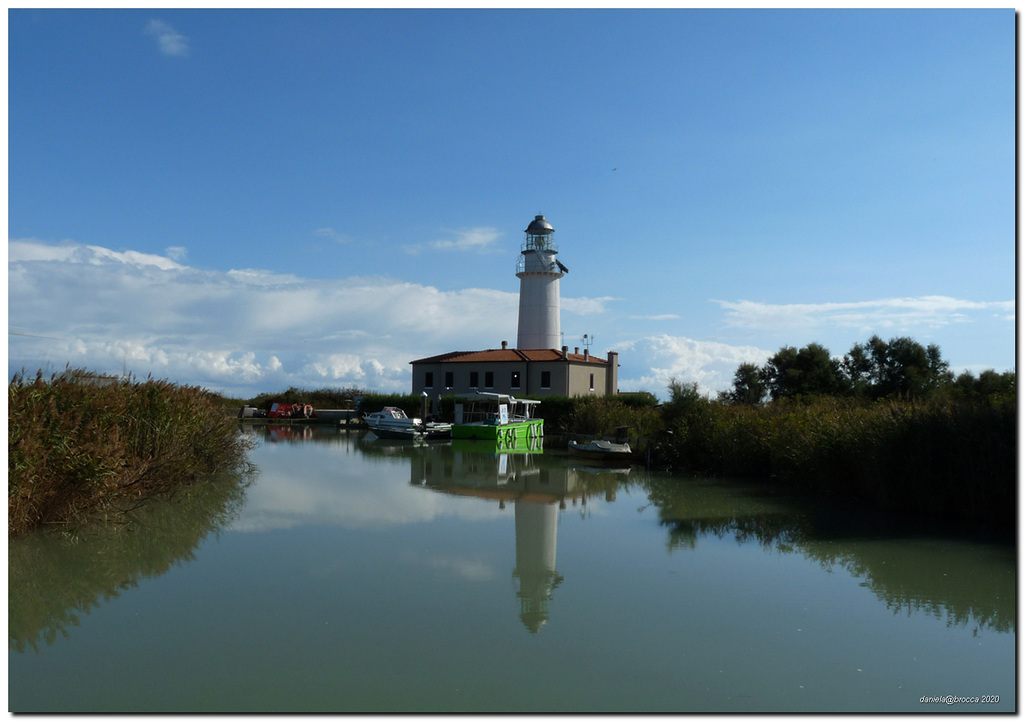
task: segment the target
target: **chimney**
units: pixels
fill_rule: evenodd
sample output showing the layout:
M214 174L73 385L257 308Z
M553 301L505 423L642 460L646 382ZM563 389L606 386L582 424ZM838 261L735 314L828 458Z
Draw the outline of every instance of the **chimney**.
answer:
M568 346L562 346L561 350L563 359L567 358Z
M508 342L507 340L503 340L502 342L501 340L501 349L503 350L507 350Z
M575 347L574 350L574 354L578 355L579 353L579 347Z
M586 363L589 359L589 348L585 348L584 351L584 360Z
M618 359L618 353L614 351L609 351L607 356L608 362L608 369L606 375L606 387L605 394L608 396L613 396L618 394L618 370L619 366Z

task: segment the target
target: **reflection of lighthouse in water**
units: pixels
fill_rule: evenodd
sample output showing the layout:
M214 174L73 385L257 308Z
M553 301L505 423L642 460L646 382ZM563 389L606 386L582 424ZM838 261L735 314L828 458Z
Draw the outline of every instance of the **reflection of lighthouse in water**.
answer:
M413 485L452 495L472 497L496 501L503 510L511 503L514 509L515 541L515 566L512 572L522 623L532 633L537 633L549 619L548 606L564 577L556 571L556 551L559 514L566 509L568 501L574 507L586 508L588 497L600 493L608 503L615 501L615 489L627 478L629 469L581 469L568 466L563 458L546 459L540 448L526 453L500 454L485 450L473 441L464 441L460 450L450 447L429 445L419 450L412 464L410 481Z
M520 601L520 617L524 625L533 633L538 632L548 619L548 602L551 598L551 592L562 582L562 577L555 570L558 512L560 506L556 503L544 503L516 500L515 507L516 566L512 574L517 582L517 595Z

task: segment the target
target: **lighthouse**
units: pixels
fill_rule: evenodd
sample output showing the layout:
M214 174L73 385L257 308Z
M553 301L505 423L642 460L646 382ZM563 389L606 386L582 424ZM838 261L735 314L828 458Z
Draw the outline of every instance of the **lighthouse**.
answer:
M520 280L520 291L517 342L515 348L510 348L507 340L500 340L500 347L477 351L454 351L412 361L412 392L418 396L425 393L433 399L440 392L451 394L501 393L521 397L556 396L613 396L618 394L618 351L608 351L607 360L591 355L588 346L581 355L578 347L572 352L563 342L560 323L560 296L559 281L569 270L559 261L553 226L542 215L536 215L526 229L515 273Z
M537 215L525 231L526 235L517 264L517 277L521 279L517 344L518 350L537 349L557 349L561 346L559 280L567 270L556 258L558 251L554 238L554 229L543 215Z

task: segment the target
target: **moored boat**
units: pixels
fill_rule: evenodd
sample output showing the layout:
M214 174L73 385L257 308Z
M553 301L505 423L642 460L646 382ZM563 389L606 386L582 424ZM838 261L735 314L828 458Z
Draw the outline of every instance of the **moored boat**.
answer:
M521 440L534 441L543 438L543 419L533 416L540 401L519 399L507 394L480 392L456 395L455 420L451 431L452 439L471 439L495 441L513 445Z
M407 430L415 428L421 425L421 419L417 418L409 418L405 412L400 408L392 406L387 406L380 411L364 414L363 419L372 430L383 429L390 429Z
M581 458L608 463L630 463L632 459L632 450L628 443L619 443L603 440L593 440L588 443L582 443L570 439L568 446L569 454Z
M434 422L423 423L420 418L409 418L403 410L397 407L389 406L380 411L364 414L364 420L369 428L380 438L395 439L414 439L433 440L450 438L452 425L448 423Z

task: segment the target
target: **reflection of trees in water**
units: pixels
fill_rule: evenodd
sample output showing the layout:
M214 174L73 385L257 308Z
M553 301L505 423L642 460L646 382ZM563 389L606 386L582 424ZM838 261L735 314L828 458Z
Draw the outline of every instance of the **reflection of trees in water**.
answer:
M824 564L829 563L843 567L854 576L866 578L864 585L873 591L893 613L922 613L945 621L948 626L973 626L976 632L981 629L1014 633L1016 616L1016 583L1014 565L1009 564L1006 573L994 572L992 563L978 561L976 548L960 549L945 545L940 553L933 540L894 535L872 537L856 541L839 542L839 551L831 549L828 539L809 540L800 544L800 552Z
M779 553L798 552L829 570L840 567L859 579L894 613L923 613L945 621L947 625L972 626L978 631L1015 632L1016 611L1016 578L1013 546L986 546L986 562L978 562L979 544L958 544L932 530L912 532L910 520L883 522L876 516L815 504L802 505L766 493L764 489L707 480L652 475L645 485L653 505L658 508L662 525L668 529L668 549L694 549L700 537L734 538L741 543L758 543L763 549Z
M211 532L217 532L239 512L251 477L240 472L208 479L178 491L168 498L152 499L129 513L123 523L90 525L71 538L66 534L39 532L9 541L9 647L19 652L38 648L39 637L51 646L59 634L67 638L71 627L79 625L80 616L138 585L139 579L160 576L176 564L191 561L201 541Z
M670 549L696 549L697 539L702 536L714 536L720 538L731 537L741 544L755 542L763 547L777 552L788 553L794 550L794 529L788 526L786 519L769 515L752 517L736 518L726 521L722 520L680 519L671 520L662 519L661 524L669 529L669 540L668 545Z

